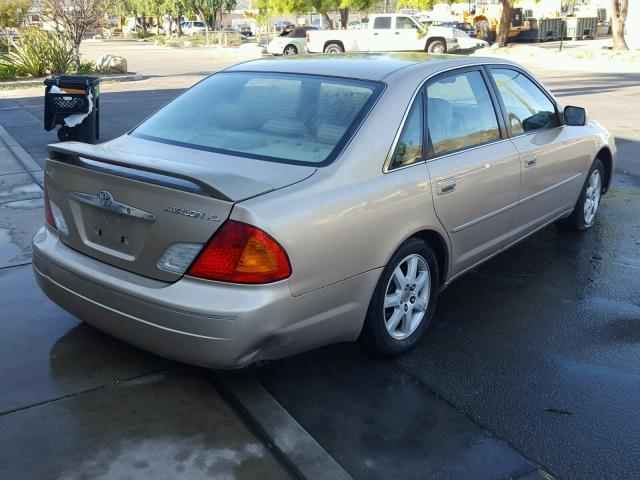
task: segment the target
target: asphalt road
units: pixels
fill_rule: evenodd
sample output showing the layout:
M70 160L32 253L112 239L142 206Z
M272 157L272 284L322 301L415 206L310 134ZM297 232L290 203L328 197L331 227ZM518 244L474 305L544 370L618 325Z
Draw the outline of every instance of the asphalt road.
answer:
M592 117L611 129L618 139L620 155L614 189L604 198L595 228L583 234L568 234L550 226L455 282L442 296L427 337L410 354L389 362L372 357L356 345L338 345L251 368L252 373L354 478L424 477L441 478L497 478L519 470L523 457L563 479L640 479L640 302L640 128L636 122L640 104L640 75L579 74L534 69L564 103L586 106ZM179 92L155 82L151 90L106 92L102 94L102 139L111 138L128 130ZM44 146L55 139L54 134L41 134L42 103L40 96L0 100L0 123L40 162L44 157ZM516 450L522 457L499 453L503 447L484 436L468 435L468 427L458 432L438 429L451 413L438 402L423 400L430 392L482 431L488 431ZM452 467L448 457L453 451L465 453L464 467ZM31 308L18 294L10 303L13 309Z

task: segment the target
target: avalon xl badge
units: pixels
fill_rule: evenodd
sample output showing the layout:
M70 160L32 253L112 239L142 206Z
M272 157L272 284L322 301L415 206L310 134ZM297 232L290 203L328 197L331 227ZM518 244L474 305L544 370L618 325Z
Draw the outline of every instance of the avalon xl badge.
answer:
M205 212L197 210L185 208L180 208L173 205L169 205L165 210L165 212L180 215L182 215L193 218L216 222L219 222L220 220L219 216L215 215L210 215Z

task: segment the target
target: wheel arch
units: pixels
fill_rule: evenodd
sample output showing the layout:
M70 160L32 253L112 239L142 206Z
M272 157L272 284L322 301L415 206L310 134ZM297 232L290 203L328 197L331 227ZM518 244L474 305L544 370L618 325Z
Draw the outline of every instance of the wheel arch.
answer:
M341 40L328 40L327 42L326 40L323 46L323 53L326 49L328 45L329 46L331 44L335 44L339 45L342 49L344 51L346 51L344 44Z
M427 51L428 53L429 46L436 41L441 41L444 45L445 53L447 50L447 43L445 38L436 36L437 37L430 37L427 41L425 47L425 51Z
M437 231L429 229L425 229L414 233L407 240L411 238L417 238L422 240L433 248L435 254L438 261L439 273L441 286L445 283L449 268L449 253L447 244L443 236Z
M610 187L613 175L613 156L611 150L607 147L602 147L599 151L596 156L602 162L605 172L604 170L605 179L603 191L602 193L606 193Z

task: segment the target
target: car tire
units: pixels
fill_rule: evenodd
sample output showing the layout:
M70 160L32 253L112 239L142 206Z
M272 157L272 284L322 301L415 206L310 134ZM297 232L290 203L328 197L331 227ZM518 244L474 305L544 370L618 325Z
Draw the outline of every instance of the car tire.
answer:
M372 296L360 339L375 352L386 356L399 355L411 349L427 329L434 311L440 287L438 262L433 249L425 242L416 238L412 238L403 244L392 257L383 271ZM408 272L415 258L415 275ZM401 275L395 274L398 268L407 282L403 284ZM424 283L420 284L421 277L424 277Z
M344 51L343 47L340 44L336 43L330 43L324 48L324 53L328 54L332 54L343 53Z
M446 46L444 42L440 40L436 40L428 44L427 49L428 53L441 54L447 53L446 52Z
M291 44L288 44L283 50L283 55L288 56L292 55L296 55L298 54L298 50L296 46Z
M605 178L603 165L600 159L596 158L587 176L578 199L571 215L559 221L558 225L565 229L572 231L583 231L589 229L594 225L597 212L599 207Z

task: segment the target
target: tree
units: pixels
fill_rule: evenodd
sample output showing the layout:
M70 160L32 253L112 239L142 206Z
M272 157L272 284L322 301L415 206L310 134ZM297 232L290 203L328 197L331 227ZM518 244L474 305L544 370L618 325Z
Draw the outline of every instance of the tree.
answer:
M116 0L36 0L35 6L42 18L52 23L54 29L59 35L72 44L76 53L77 62L77 66L80 67L80 61L79 48L85 33L92 28L105 22L106 13L114 8Z
M340 12L341 26L342 29L347 29L350 9L363 10L368 10L371 6L373 0L341 0L338 6L339 14Z
M502 9L497 29L496 36L496 43L501 47L505 47L508 42L509 31L511 27L512 13L512 9L514 0L500 0L501 6L502 4Z
M206 43L209 44L209 29L210 21L215 31L216 25L218 13L228 12L236 7L236 0L191 0L191 9L201 18L205 25L205 29Z
M0 25L5 32L8 29L21 27L30 7L30 0L2 0L0 3Z
M612 34L613 32L613 46L614 50L629 50L624 37L625 24L627 17L629 0L611 0Z

